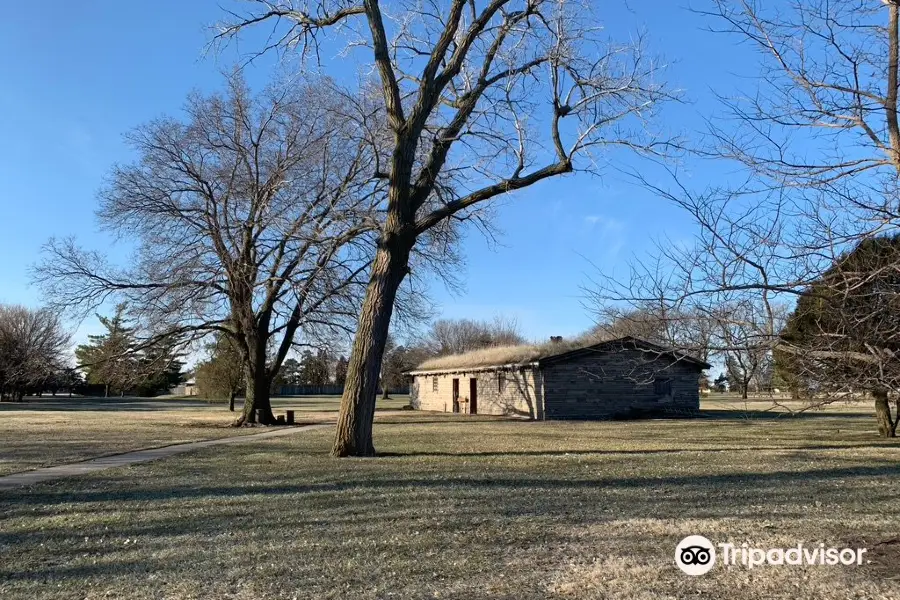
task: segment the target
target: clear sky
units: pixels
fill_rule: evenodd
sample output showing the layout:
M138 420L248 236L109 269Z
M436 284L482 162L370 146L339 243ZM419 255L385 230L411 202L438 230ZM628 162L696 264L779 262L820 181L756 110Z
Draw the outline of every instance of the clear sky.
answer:
M39 305L38 291L29 286L28 272L48 237L75 235L87 246L106 250L114 240L98 232L94 218L95 194L111 164L132 160L121 134L163 113L177 114L189 90L213 90L221 85L220 71L229 68L241 51L260 47L251 36L218 56L203 55L212 24L224 16L217 0L156 0L148 2L46 0L38 5L22 2L8 3L0 20L0 165L0 302ZM491 245L475 230L464 241L467 266L460 289L448 290L436 284L432 292L444 316L484 318L499 314L515 316L529 337L572 336L594 322L581 303L581 287L596 269L624 274L628 257L646 252L655 236L666 235L675 242L689 240L695 232L686 216L610 167L601 177L575 176L542 184L504 200L497 212L498 245ZM666 110L664 126L672 132L690 135L703 128L702 117L719 110L711 91L733 93L736 85L753 87L745 78L756 74L755 57L744 47L734 47L734 38L706 31L710 21L691 11L685 3L665 0L632 0L628 2L605 2L603 25L611 32L644 30L651 50L669 62L667 80L684 94L686 103ZM266 81L276 59L273 55L254 64L247 76L252 86ZM694 165L690 175L697 183L715 177L711 165ZM80 338L96 326L86 322L78 333Z

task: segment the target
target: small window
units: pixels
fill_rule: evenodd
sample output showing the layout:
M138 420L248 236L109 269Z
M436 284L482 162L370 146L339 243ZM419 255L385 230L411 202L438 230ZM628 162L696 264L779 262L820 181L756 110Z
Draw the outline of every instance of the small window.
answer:
M432 381L432 391L434 392L438 392L438 378L439 377L435 376Z
M654 394L660 396L671 396L672 390L671 380L666 378L658 378L654 380Z
M505 391L506 385L506 376L505 372L498 372L498 391L501 393Z

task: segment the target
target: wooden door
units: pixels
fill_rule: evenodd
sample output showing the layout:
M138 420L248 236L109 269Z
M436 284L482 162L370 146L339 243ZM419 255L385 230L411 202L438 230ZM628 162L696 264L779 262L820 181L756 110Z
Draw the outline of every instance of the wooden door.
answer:
M477 414L477 378L470 378L470 393L469 414Z
M459 379L454 378L452 381L452 413L460 413L459 392Z

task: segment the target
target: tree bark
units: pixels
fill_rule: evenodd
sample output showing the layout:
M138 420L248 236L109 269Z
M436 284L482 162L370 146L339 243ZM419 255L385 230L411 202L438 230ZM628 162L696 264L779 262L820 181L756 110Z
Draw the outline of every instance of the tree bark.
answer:
M349 362L332 455L337 457L356 456L375 456L375 451L372 436L372 428L379 377L385 346L397 291L408 271L408 260L415 238L411 234L402 239L397 235L386 234L386 238L377 251L360 315Z
M235 410L235 397L236 395L234 391L229 392L229 410L232 412L236 411Z
M892 428L890 437L896 437L898 426L900 423L900 396L895 401L895 416Z
M234 426L241 426L246 424L258 422L263 425L271 425L276 422L271 408L270 387L265 365L258 364L246 365L245 370L246 393L242 413L234 423Z
M898 66L900 51L900 34L898 30L900 26L900 13L896 2L888 2L889 10L889 18L888 35L889 39L888 50L888 67L885 106L885 113L890 143L890 149L895 168L900 169L900 125L897 114Z
M881 437L889 438L896 437L897 424L900 419L900 413L896 420L892 418L890 406L888 399L888 394L886 390L876 390L872 392L875 401L876 418L878 423L878 430Z

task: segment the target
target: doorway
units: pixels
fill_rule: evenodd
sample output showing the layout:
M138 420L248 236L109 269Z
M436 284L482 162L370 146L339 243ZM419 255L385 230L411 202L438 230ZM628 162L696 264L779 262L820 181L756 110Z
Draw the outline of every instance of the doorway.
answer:
M477 414L477 378L470 378L470 393L469 414Z
M452 381L452 413L460 413L459 392L459 379L455 378Z

